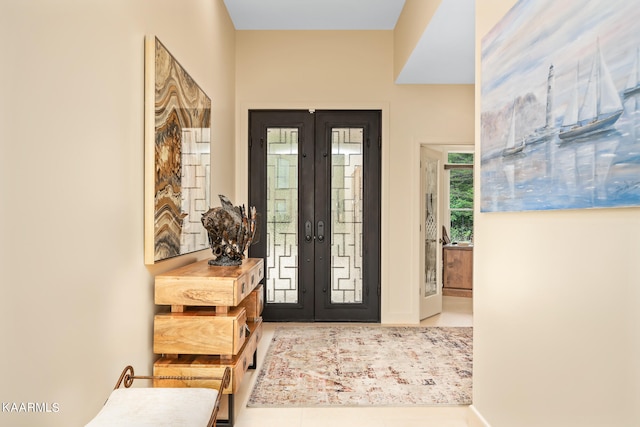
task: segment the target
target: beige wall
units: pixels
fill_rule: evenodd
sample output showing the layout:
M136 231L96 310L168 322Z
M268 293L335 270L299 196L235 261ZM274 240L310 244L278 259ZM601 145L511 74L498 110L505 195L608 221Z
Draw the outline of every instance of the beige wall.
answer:
M150 373L152 364L153 275L208 255L206 251L146 268L143 261L143 121L144 34L156 34L213 100L212 193L234 193L234 96L235 32L221 0L107 0L84 2L65 0L1 1L0 6L0 39L2 55L0 86L0 187L3 200L0 209L0 338L0 402L59 404L59 413L0 413L0 426L82 426L100 409L124 365L133 364L139 373Z
M640 282L640 208L627 208L526 213L476 213L475 229L474 326L474 407L492 427L638 426L640 421ZM516 1L510 0L485 0L477 3L477 45L476 52L480 52L480 40ZM476 134L479 138L479 85L476 89ZM475 81L482 81L478 70Z
M382 270L382 322L387 323L418 323L419 265L418 252L419 214L419 147L420 143L443 144L473 144L473 86L465 85L438 86L416 85L394 85L393 31L238 31L237 36L237 131L236 194L245 203L247 191L247 142L248 110L264 108L308 109L371 108L383 111Z

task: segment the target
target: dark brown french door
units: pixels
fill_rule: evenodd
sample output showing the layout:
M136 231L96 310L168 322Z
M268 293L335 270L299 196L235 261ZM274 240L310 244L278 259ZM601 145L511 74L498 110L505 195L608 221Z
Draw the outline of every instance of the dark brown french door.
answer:
M259 212L260 242L250 248L249 256L263 258L265 263L264 295L265 300L264 319L270 321L349 321L380 322L380 200L381 154L380 111L366 110L352 111L254 110L249 112L249 202Z

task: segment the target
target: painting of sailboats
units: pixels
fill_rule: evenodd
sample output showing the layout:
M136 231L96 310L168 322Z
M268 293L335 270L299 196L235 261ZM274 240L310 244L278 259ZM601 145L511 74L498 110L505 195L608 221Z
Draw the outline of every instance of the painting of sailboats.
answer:
M640 206L640 25L640 8L626 0L565 0L561 2L550 0L520 0L482 40L480 174L481 212L594 208Z

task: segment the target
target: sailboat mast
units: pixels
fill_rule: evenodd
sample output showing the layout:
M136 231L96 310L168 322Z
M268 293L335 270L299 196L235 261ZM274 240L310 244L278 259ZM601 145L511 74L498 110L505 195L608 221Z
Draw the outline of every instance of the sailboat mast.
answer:
M635 84L637 85L640 81L640 48L639 46L636 50L636 55L635 74Z
M596 94L597 92L596 99L596 118L600 118L601 111L602 89L603 91L601 80L601 66L602 68L601 61L602 57L601 56L601 52L599 42L599 37L597 43L597 53L595 59L596 62L595 67L595 80Z
M546 127L550 127L553 126L553 107L552 103L553 93L554 68L552 64L549 69L547 84L547 89L546 112Z

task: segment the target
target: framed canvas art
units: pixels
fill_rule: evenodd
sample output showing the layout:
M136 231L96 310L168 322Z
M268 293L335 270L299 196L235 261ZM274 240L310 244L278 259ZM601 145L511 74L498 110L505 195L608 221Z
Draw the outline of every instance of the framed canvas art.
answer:
M481 65L481 168L480 183L482 212L618 207L640 206L640 74L638 62L640 51L640 7L627 0L562 0L520 0L482 40Z
M209 247L208 236L201 222L202 215L210 208L210 160L211 100L155 35L145 38L145 263L149 264Z

